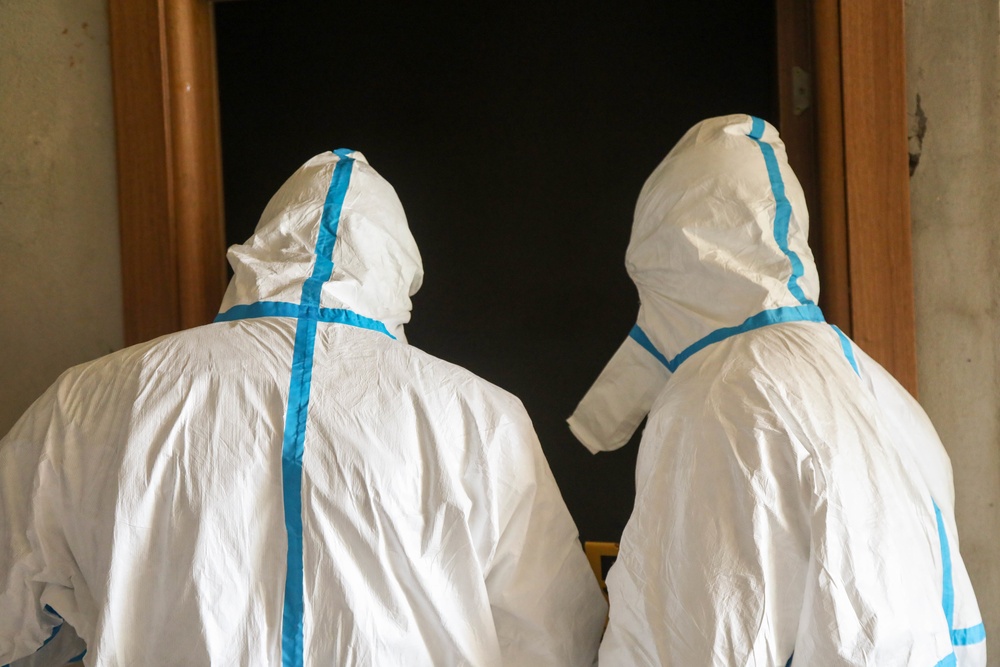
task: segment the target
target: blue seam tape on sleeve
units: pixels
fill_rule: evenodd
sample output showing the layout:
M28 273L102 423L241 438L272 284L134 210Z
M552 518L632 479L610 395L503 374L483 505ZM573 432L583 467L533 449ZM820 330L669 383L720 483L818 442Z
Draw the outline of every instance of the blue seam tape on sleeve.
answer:
M842 349L846 358L856 374L860 377L860 373L850 340L842 331L840 328L835 325L831 325L831 327L837 334L841 344Z
M979 625L961 629L956 629L951 631L951 641L954 646L964 646L971 645L985 641L986 636L984 623L977 624Z
M938 662L934 667L957 667L957 658L954 652L953 652Z
M954 593L950 549L941 511L936 502L932 500L940 543L942 566L942 584L943 588L942 599L942 606L950 631L954 626Z
M638 324L635 324L628 335L665 366L669 367L669 362L658 350Z
M942 513L936 502L932 500L940 543L942 566L942 606L948 625L953 646L963 646L970 645L985 641L985 627L982 623L966 628L954 629L954 612L955 596L950 548Z

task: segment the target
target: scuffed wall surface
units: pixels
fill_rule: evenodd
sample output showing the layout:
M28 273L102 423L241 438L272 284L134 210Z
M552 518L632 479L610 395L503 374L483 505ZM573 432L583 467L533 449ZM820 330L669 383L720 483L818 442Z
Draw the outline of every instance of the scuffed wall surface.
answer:
M66 368L102 355L122 346L122 318L111 83L106 0L0 0L0 287L0 435L6 433L22 412Z
M1000 7L996 0L953 3L928 0L906 1L912 205L919 383L920 398L952 457L961 545L985 617L991 665L1000 665L1000 306L1000 133L1000 70Z

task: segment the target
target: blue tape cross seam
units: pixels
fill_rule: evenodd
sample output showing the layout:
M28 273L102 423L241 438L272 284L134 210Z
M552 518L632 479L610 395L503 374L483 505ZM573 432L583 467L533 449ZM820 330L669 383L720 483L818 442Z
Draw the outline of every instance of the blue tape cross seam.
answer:
M284 512L288 543L282 629L282 664L286 667L299 667L303 664L304 624L304 593L302 516L301 507L302 463L309 400L317 320L300 317L297 322L292 362L288 402L283 436L282 469ZM353 160L339 153L325 201L316 243L316 258L313 272L303 285L300 301L304 307L319 306L322 284L332 275L333 263L332 256L344 200L353 168Z
M333 257L343 206L353 169L354 159L350 157L351 150L341 149L334 152L340 158L334 168L324 205L316 245L316 258L313 272L303 285L300 304L281 302L264 302L235 306L218 316L216 322L262 317L291 317L297 320L282 446L282 470L284 514L288 545L282 626L282 666L287 667L302 667L304 651L304 607L303 534L301 505L302 467L317 326L317 322L335 322L376 331L392 337L382 323L344 309L324 309L319 306L323 284L329 280L334 269Z
M382 322L361 315L346 309L334 309L275 301L262 301L251 304L234 306L215 317L215 322L224 322L267 317L281 317L312 320L318 322L343 324L375 331L395 339Z

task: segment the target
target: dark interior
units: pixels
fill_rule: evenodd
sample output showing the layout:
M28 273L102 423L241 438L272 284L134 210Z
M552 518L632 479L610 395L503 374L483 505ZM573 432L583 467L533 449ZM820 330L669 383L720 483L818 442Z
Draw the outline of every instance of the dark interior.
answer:
M774 13L772 1L505 3L417 3L246 0L216 4L227 244L248 238L270 196L295 169L314 154L341 147L356 149L397 189L422 255L426 274L407 333L411 344L469 369L521 398L529 413L583 540L617 541L632 509L637 438L618 452L591 456L571 435L564 421L634 323L639 301L623 265L635 200L646 177L688 127L705 117L738 112L752 113L777 124Z

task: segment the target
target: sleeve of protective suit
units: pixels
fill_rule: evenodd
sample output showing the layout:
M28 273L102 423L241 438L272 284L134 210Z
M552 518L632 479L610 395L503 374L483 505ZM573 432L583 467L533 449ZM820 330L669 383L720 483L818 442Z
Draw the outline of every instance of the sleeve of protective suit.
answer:
M86 652L86 645L67 622L56 627L52 636L43 646L32 654L11 663L8 667L57 667L81 665Z
M892 376L860 349L855 347L854 352L863 376L870 382L872 390L883 409L882 415L890 423L893 433L900 435L895 441L901 450L907 453L916 464L938 507L940 539L949 546L950 586L952 604L950 620L954 638L961 641L954 646L957 666L962 667L985 665L987 660L986 653L985 630L976 596L959 545L959 537L955 514L955 493L950 459L931 421L921 406Z
M784 665L792 653L808 549L804 534L806 518L798 501L797 484L780 485L762 475L742 476L742 470L759 469L761 459L770 459L777 477L798 478L790 441L779 437L767 443L741 438L745 425L708 419L679 418L666 427L656 420L647 427L637 469L637 503L622 539L622 550L608 577L612 614L600 652L600 665ZM649 441L671 443L670 447L649 446ZM779 425L772 420L767 431L779 431Z
M50 513L44 503L36 502L39 488L51 484L52 480L47 468L42 438L33 436L34 425L46 423L52 408L51 391L43 395L7 436L0 443L0 664L10 663L25 656L30 656L40 649L62 622L59 616L46 609L42 597L46 587L43 582L53 569L47 559L39 538L51 530Z
M497 430L498 446L493 447L500 472L495 486L499 534L494 556L487 573L486 581L504 665L590 665L594 663L607 608L605 602L579 543L577 529L563 501L527 415L523 413Z

